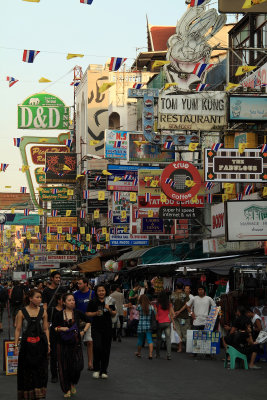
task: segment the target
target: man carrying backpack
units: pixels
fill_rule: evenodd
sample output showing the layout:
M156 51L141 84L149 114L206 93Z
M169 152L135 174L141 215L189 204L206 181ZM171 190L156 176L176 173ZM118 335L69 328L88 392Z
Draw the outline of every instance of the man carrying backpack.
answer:
M15 319L18 312L21 308L22 308L25 295L23 286L23 282L18 283L20 282L15 281L14 284L14 286L12 290L10 300L12 309L12 313L13 323L15 326Z
M5 309L8 298L8 292L6 288L0 283L0 332L4 331L3 330L2 321L4 309Z

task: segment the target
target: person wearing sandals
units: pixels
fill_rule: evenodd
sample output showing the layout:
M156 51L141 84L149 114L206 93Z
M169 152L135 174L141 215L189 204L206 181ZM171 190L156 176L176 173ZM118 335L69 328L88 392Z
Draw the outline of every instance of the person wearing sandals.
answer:
M60 384L65 398L69 398L72 394L76 394L76 389L75 387L78 383L80 378L80 374L84 366L83 354L82 350L81 339L89 328L90 326L89 319L85 314L80 311L75 309L75 300L73 294L68 294L63 295L63 303L64 309L57 314L54 319L54 329L57 334L57 349L58 371ZM86 322L84 329L79 333L80 320Z
M147 341L149 349L149 359L152 360L153 354L153 344L151 326L151 316L152 312L155 312L153 306L151 306L147 296L145 295L140 295L138 302L137 311L139 311L139 321L137 329L138 339L136 356L140 358L141 356L141 350L145 337Z
M171 360L171 319L174 325L174 312L173 307L169 300L168 296L165 291L159 293L158 299L156 304L157 316L158 325L157 330L156 354L157 359L160 357L160 349L162 337L162 332L164 332L165 336L167 351L167 360Z

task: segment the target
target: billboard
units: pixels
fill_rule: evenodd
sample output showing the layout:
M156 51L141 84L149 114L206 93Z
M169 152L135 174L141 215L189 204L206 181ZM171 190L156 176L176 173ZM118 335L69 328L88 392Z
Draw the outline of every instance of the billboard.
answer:
M51 209L53 210L57 210L59 216L66 216L66 211L69 210L71 211L71 215L72 217L77 215L77 202L78 201L74 200L63 201L58 198L59 199L53 199L51 203Z
M254 96L237 96L231 95L229 99L229 120L234 122L243 121L267 121L267 96L258 96L260 95Z
M138 89L130 88L132 89L128 89L128 98L143 98L145 95L155 97L159 97L159 89L153 88L142 89Z
M246 200L244 201L230 201L226 202L226 233L227 241L263 241L267 240L267 201L255 200Z
M172 206L173 207L185 207L204 208L205 205L204 196L197 196L196 202L192 203L188 200L184 202L182 202L175 200L171 199L167 197L165 202L162 202L160 196L150 196L149 200L147 201L146 202L145 196L138 196L138 204L139 208L155 208Z
M225 234L225 216L224 203L218 203L220 204L212 205L211 208L211 237L215 237L224 236Z
M243 8L244 3L245 5L245 0L218 0L218 4L219 10L222 13L267 13L267 3L263 2L260 1L262 0L254 0L254 5L252 0L249 2L252 6L249 8Z
M54 153L46 152L46 168L48 168L46 175L46 183L76 183L76 177L77 157L77 153L67 153L69 154L61 153Z
M112 199L112 224L129 224L130 220L130 193L128 192L119 192L119 196L114 195ZM121 215L124 210L125 212L125 216Z
M105 158L112 159L121 159L126 160L127 158L127 136L128 132L126 131L108 130L106 128L105 133Z
M149 244L149 236L145 235L129 234L110 234L110 243L109 241L110 246L123 246L128 245L133 246L140 246L138 245L148 246Z
M245 149L243 153L239 153L238 149L220 149L216 152L210 149L205 149L205 181L226 182L267 182L267 161L264 157L263 153L261 153L260 149Z
M159 129L181 130L220 131L226 124L227 102L227 98L225 92L201 92L203 93L185 94L170 94L163 93L160 97L158 107L159 112L158 125Z
M17 210L32 209L33 207L30 194L26 193L0 193L0 209L3 210L7 210L13 208Z
M47 226L52 227L68 227L66 228L73 227L77 227L77 217L47 217Z
M34 164L39 165L44 165L45 163L45 156L46 152L53 153L69 153L70 151L69 147L63 146L53 146L49 145L51 146L32 146L30 150L32 161Z
M128 139L127 162L142 163L161 163L168 164L175 161L175 152L173 151L166 152L162 152L160 146L156 146L147 141L142 133L130 133L129 131Z
M108 176L108 184L107 189L113 191L138 191L138 172L140 169L145 170L157 169L157 167L132 166L124 165L108 165L108 171L113 174Z
M161 191L160 182L162 171L162 169L140 169L138 172L138 195L141 196L145 196L147 193L151 196L160 196Z
M107 178L106 176L102 174L102 170L95 170L91 171L90 169L90 173L85 176L87 176L88 188L90 190L106 190L107 188ZM104 168L105 169L108 167Z
M35 214L26 216L23 214L16 213L12 214L13 213L8 214L0 213L0 224L3 225L17 225L38 226L40 225L40 216Z
M51 129L69 129L69 107L66 106L62 100L55 96L51 94L45 93L38 93L30 96L20 105L18 105L18 129L40 129L44 130Z

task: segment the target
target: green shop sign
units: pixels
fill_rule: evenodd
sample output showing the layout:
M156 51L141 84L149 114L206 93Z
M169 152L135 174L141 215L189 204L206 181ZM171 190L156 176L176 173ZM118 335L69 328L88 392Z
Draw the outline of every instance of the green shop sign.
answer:
M43 187L39 188L39 195L41 200L46 201L54 200L56 199L67 200L69 196L67 194L68 188L66 187Z
M38 184L46 184L46 175L42 168L37 168L36 170L35 168L34 174L35 172L35 177Z
M55 96L51 94L43 93L38 93L28 97L21 105L18 105L18 129L69 129L69 107L66 106L62 100Z

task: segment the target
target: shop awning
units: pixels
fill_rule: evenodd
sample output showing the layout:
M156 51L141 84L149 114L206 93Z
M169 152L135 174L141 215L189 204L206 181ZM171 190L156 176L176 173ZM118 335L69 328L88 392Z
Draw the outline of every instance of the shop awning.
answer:
M80 264L78 264L78 267L81 272L95 272L102 271L102 269L100 257L96 256L98 257L94 257Z
M124 261L132 259L141 258L144 254L150 250L152 249L150 248L142 248L144 249L133 250L129 252L125 253L118 258L118 261Z

